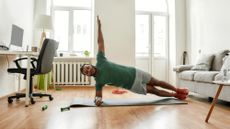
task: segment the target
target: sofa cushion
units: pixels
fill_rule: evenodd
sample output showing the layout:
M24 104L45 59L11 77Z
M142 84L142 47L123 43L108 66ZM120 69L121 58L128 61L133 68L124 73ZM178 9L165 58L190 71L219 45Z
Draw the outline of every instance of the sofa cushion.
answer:
M208 54L209 55L204 55L200 56L195 66L191 68L193 69L191 70L195 70L208 71L210 70L212 62L213 62L214 55Z
M220 71L223 64L223 58L224 58L226 54L230 52L229 50L223 50L219 52L214 55L214 57L211 70L214 71Z
M215 81L219 81L223 80L223 76L224 78L223 73L224 72L221 72L217 74L214 79Z
M180 79L192 81L194 77L194 73L195 75L196 71L187 70L189 71L184 71L180 73L179 72L179 77Z
M173 67L173 71L180 72L187 70L189 70L194 66L192 65L180 65Z
M217 71L197 71L194 76L194 80L200 82L212 83L213 82L215 77L219 72Z

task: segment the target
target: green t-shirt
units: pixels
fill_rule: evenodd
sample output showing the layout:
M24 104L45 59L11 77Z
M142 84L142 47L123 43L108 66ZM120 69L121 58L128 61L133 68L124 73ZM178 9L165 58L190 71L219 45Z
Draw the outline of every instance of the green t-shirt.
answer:
M95 77L96 85L96 90L101 90L104 85L107 84L111 84L115 86L121 87L127 89L131 89L132 86L134 82L136 74L136 71L134 67L123 66L118 64L113 63L107 60L103 52L98 52L97 57L97 62L96 67L98 71Z

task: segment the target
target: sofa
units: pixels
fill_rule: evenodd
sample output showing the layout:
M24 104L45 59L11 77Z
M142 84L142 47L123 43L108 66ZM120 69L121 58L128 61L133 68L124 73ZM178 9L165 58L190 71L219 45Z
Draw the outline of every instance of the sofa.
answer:
M229 52L229 50L224 50L219 52L211 54L205 54L199 57L199 58L196 64L192 65L179 65L174 67L173 69L176 73L176 82L178 87L187 87L190 91L191 92L197 93L201 95L205 96L209 98L213 98L215 95L217 91L218 85L213 83L213 81L220 80L224 81L223 79L229 78L230 74L230 56L228 56ZM225 101L230 102L230 86L224 86L219 97L220 100L224 100ZM225 74L224 75L223 71L227 72L227 77L225 72Z

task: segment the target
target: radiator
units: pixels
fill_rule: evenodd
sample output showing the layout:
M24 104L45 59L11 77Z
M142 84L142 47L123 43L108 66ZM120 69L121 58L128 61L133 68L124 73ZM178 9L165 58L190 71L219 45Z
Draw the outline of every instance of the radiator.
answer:
M67 58L57 57L59 58L54 58L52 74L53 74L53 80L52 78L53 85L90 85L91 83L91 78L82 74L81 75L80 69L83 64L91 64L91 58Z

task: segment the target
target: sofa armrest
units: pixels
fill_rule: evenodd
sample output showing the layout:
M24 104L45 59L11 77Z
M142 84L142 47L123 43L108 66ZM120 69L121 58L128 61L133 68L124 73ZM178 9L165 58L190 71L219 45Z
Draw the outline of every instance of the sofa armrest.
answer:
M173 71L177 72L181 72L187 70L191 70L191 68L195 65L179 65L174 67L173 66Z

